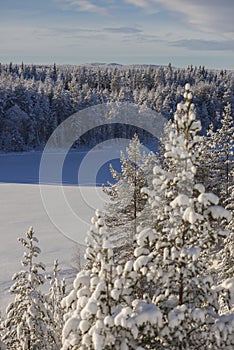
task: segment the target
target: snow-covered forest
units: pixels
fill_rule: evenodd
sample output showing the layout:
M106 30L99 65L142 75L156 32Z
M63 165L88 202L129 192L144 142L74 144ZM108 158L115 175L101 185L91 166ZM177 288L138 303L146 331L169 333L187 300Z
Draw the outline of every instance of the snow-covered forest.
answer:
M60 276L59 261L55 261L53 274L48 275L44 264L40 260L40 243L32 227L19 242L25 249L22 261L22 270L14 274L10 293L14 296L1 320L0 335L0 348L10 350L112 350L232 350L234 346L234 231L233 227L234 169L233 163L234 133L233 115L234 107L234 72L220 71L208 71L204 67L181 69L170 67L111 67L34 66L0 65L0 136L2 151L22 151L43 147L53 130L66 118L76 111L97 104L115 101L127 101L145 105L162 114L169 120L157 152L144 153L140 135L135 134L128 146L120 155L121 169L120 173L111 167L113 182L103 189L108 197L104 211L97 209L91 223L86 242L85 261L71 287ZM87 144L91 146L99 142L94 131L86 136Z
M27 65L23 63L19 65L10 63L11 64L0 64L0 149L7 152L14 151L23 151L43 147L54 129L71 114L82 109L95 105L115 101L126 101L141 105L145 105L169 119L173 116L177 105L180 101L185 83L189 83L193 86L197 117L202 122L203 132L212 122L217 128L228 100L234 108L234 75L232 71L214 71L208 70L203 67L196 67L190 66L186 69L178 69L169 65L164 67L150 66L146 67L134 66L55 66ZM85 142L93 145L97 143L95 130L86 135ZM121 134L120 130L108 130L108 135L112 132L114 136ZM131 134L128 129L125 134ZM107 134L104 129L102 134ZM83 138L80 143L84 143Z

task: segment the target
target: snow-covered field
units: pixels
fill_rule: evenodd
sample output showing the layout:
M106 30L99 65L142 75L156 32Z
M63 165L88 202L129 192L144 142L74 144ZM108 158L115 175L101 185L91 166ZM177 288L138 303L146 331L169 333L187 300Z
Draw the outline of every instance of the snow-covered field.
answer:
M17 240L18 237L23 237L29 227L33 225L42 252L39 259L47 265L47 272L51 272L54 259L58 258L64 274L71 280L74 276L74 266L76 265L77 253L77 242L84 243L85 236L89 226L90 220L93 215L96 208L102 208L104 204L104 196L101 187L94 186L87 186L93 177L93 173L87 168L86 183L81 183L78 186L75 180L77 179L77 165L83 159L84 155L77 152L72 153L71 157L67 160L68 168L65 170L67 174L65 180L66 186L63 187L64 195L64 200L68 203L73 215L72 220L68 215L64 215L64 203L60 203L55 201L52 222L47 212L42 200L40 190L55 194L62 189L57 184L43 185L38 184L38 175L41 153L39 152L33 152L22 154L0 154L0 214L1 218L0 229L0 237L1 241L0 248L0 309L4 310L10 298L8 291L12 283L11 278L13 274L21 269L20 261L24 251L22 246ZM107 171L108 167L103 167L100 174L100 168L98 174L99 178L105 182L110 178ZM96 152L95 157L99 158L102 153ZM87 166L89 167L92 162L88 161ZM60 222L64 223L61 229Z

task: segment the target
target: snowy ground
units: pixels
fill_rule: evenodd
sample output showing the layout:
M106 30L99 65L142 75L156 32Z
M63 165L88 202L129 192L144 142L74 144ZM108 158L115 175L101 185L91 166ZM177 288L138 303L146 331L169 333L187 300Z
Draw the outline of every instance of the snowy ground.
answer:
M20 243L17 240L18 237L23 237L29 226L33 226L39 241L39 245L42 251L39 259L46 264L48 272L51 271L54 259L58 258L63 272L71 281L74 276L74 266L76 265L77 253L77 245L76 241L84 243L85 236L89 226L90 220L94 213L95 208L102 208L104 204L104 197L101 187L97 187L93 182L95 171L98 184L110 179L107 166L92 171L92 157L86 162L87 168L87 176L83 179L84 183L77 184L77 165L84 158L85 154L72 153L70 158L67 159L68 168L65 169L64 186L64 197L74 215L74 219L70 219L69 215L64 215L64 203L55 202L52 221L47 212L42 201L40 190L48 192L55 195L61 188L56 184L44 185L40 188L38 175L41 153L37 152L21 154L0 154L0 215L1 219L0 228L0 237L1 241L0 250L0 309L4 311L6 306L10 299L8 291L12 283L11 278L13 274L21 269L20 261L24 250ZM101 155L101 151L95 152L95 159L100 159ZM61 230L60 224L61 218L64 225ZM105 164L106 153L101 163ZM71 168L75 166L75 170ZM88 186L91 182L92 186Z

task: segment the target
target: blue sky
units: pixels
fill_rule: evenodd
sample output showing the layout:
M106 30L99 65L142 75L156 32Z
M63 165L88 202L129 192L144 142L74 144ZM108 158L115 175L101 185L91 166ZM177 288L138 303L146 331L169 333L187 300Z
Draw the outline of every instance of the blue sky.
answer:
M51 63L62 63L75 64L97 62L115 62L125 64L167 64L171 62L173 66L185 67L191 64L196 65L204 65L209 68L215 68L234 69L234 0L72 0L0 0L0 62Z

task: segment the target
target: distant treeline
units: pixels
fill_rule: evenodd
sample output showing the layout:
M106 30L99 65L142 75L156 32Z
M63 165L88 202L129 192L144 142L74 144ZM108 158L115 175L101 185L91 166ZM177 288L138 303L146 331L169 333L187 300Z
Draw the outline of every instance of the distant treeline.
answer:
M204 67L197 67L189 66L183 69L173 68L170 63L165 67L150 66L146 67L122 66L71 66L65 65L59 66L55 64L50 66L39 65L13 64L0 64L0 151L26 151L32 149L42 148L55 128L68 117L75 112L94 105L115 101L128 101L140 105L144 105L160 113L168 119L172 117L177 105L181 100L181 95L185 83L190 83L194 92L197 117L202 122L203 132L212 122L217 128L228 101L234 109L234 72L221 70L217 71L208 70ZM80 141L90 146L99 142L100 132L93 131ZM128 126L117 126L113 133L118 136L131 134Z

